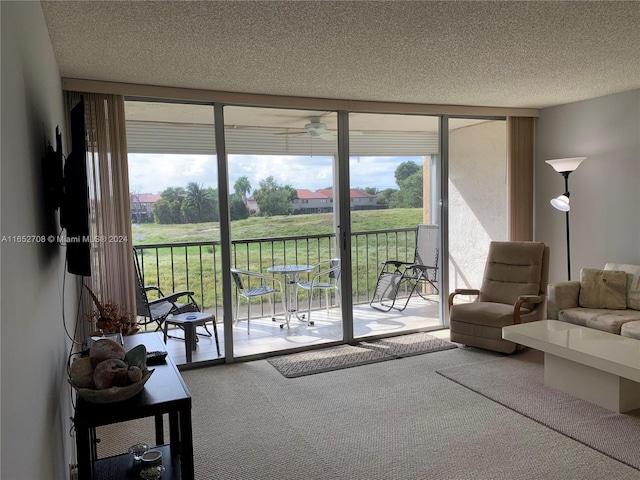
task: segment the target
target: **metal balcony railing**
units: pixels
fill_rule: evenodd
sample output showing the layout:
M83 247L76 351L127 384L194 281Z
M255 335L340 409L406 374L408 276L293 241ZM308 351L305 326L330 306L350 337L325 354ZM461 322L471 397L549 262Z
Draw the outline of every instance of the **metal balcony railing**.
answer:
M134 246L139 258L144 285L157 285L164 291L192 290L203 310L215 313L217 318L222 318L222 275L221 246L219 241L204 242L166 243ZM232 240L232 265L237 268L266 273L268 268L275 265L292 264L313 264L336 257L335 234ZM413 261L415 247L415 228L410 228L393 229L356 232L352 234L352 291L354 304L368 303L371 299L382 262L388 259ZM261 312L264 304L260 303Z

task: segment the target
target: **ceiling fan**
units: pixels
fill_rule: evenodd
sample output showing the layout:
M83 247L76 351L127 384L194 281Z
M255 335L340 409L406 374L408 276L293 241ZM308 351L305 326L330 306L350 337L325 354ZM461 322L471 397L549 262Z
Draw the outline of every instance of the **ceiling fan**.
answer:
M280 132L273 135L306 135L312 137L321 138L327 140L332 140L337 138L337 132L334 130L328 130L326 124L320 122L321 116L311 116L309 119L309 123L305 124L302 130Z

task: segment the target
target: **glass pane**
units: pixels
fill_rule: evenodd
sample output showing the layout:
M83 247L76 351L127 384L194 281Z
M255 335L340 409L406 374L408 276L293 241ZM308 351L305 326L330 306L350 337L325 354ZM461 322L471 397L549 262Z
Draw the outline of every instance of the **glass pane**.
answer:
M234 300L234 356L241 356L269 352L338 340L342 339L342 319L338 299L337 270L332 270L332 259L336 259L334 216L334 166L337 152L336 113L266 108L228 106L224 108L226 145L230 187L229 203L231 212L232 264L236 270Z
M353 301L354 336L384 335L442 325L439 312L437 257L439 234L437 213L438 195L435 172L439 146L439 119L435 117L408 115L390 115L353 113L349 116L350 133L350 199L352 238ZM420 262L428 265L431 269L419 270L385 264L388 259L411 263L417 258L417 227L422 224L434 225L430 258ZM427 281L419 272L423 272L432 282Z
M147 294L150 301L173 292L191 291L199 310L212 314L220 323L216 325L220 344L220 354L224 355L222 328L222 309L217 166L212 106L155 102L125 101L128 153L130 196L133 239L144 285L157 287L161 291L151 290ZM198 349L192 352L194 362L217 358L218 354L212 332L214 326L210 323L206 329L198 327ZM172 327L166 348L178 364L186 362L184 331ZM145 329L154 330L159 325L147 317L138 316ZM177 302L189 303L189 296L181 296Z

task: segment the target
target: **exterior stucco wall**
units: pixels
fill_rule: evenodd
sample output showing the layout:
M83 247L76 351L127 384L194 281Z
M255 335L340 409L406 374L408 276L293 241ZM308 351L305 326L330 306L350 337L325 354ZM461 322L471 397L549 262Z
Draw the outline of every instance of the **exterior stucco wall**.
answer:
M449 288L451 292L457 288L480 288L487 252L491 240L508 240L508 206L506 121L488 121L476 125L452 130L449 135ZM451 126L455 129L455 120L451 120Z

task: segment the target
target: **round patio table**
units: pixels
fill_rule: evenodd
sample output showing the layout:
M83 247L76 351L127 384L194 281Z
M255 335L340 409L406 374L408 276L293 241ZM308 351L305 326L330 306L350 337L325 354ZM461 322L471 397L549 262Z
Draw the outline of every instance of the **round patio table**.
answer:
M285 323L280 325L281 329L285 325L289 328L291 316L294 315L299 321L305 321L305 315L299 316L298 311L297 291L299 277L301 273L306 273L314 270L316 265L296 264L278 265L267 268L267 271L272 274L284 275L285 293Z

